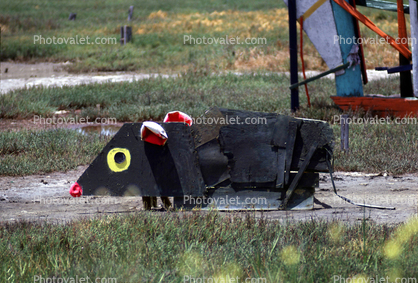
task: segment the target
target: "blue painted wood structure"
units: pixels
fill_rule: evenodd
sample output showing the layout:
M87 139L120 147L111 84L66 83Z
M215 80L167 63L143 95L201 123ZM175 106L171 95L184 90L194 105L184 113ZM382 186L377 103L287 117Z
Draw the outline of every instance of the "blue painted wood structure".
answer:
M356 42L352 39L355 38L355 26L353 17L347 12L337 4L333 1L331 1L333 9L335 22L336 24L339 37L339 41L343 59L343 63L347 63L347 59L352 47ZM336 76L336 80L337 96L363 96L363 90L361 74L361 65L357 65L346 69L344 74ZM349 1L345 0L345 1L349 3Z
M410 3L410 10L411 32L411 38L413 38L412 43L412 48L413 74L414 94L417 98L418 96L418 41L418 1L411 0Z

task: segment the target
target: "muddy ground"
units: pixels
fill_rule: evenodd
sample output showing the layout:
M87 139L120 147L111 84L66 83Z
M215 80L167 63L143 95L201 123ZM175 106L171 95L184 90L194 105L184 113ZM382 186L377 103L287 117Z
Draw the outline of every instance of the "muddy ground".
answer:
M389 176L385 174L370 174L347 172L336 172L335 179L338 193L356 202L395 207L397 210L382 210L356 207L342 200L334 195L329 174L320 174L320 187L316 189L314 210L306 211L273 211L255 212L256 217L264 217L268 219L277 219L282 221L318 219L329 220L339 220L351 223L360 222L365 217L369 222L394 224L403 222L418 212L418 174L397 176ZM46 221L54 223L60 223L83 218L88 218L106 215L118 215L137 213L143 210L142 199L138 197L86 197L74 198L69 195L69 188L79 177L88 166L81 166L76 170L64 173L60 172L22 177L0 177L0 222L10 222L22 220L35 221ZM154 210L154 213L165 213L161 210ZM224 214L231 214L231 212L220 212Z
M41 63L33 64L5 62L0 62L0 95L13 90L21 88L38 86L51 87L61 87L65 85L72 86L83 84L130 81L129 82L160 76L164 78L175 77L177 75L157 74L148 74L132 72L100 72L84 74L71 74L66 71L69 62L63 63ZM399 76L399 74L389 74L384 71L367 70L368 77L369 81L373 80ZM322 73L317 71L306 71L307 77L311 77ZM325 77L334 80L334 75L330 74ZM231 72L237 75L242 75L238 72Z

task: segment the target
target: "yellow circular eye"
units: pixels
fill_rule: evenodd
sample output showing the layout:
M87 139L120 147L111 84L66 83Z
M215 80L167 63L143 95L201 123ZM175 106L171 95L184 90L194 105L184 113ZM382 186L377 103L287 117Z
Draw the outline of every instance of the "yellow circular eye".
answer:
M129 150L124 148L114 148L108 152L107 158L107 162L110 169L114 172L119 172L127 170L129 168L131 160L131 156Z

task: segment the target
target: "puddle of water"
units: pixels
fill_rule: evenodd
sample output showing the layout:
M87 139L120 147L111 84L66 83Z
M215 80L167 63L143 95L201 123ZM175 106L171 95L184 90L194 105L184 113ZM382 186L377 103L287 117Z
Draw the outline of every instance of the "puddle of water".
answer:
M96 133L105 136L112 136L116 134L119 130L121 127L121 125L110 125L103 124L99 125L85 125L73 128L78 132L87 135Z
M39 63L33 64L23 63L19 63L1 62L0 69L0 76L1 80L14 79L24 79L37 78L48 77L61 76L68 75L68 72L63 68L70 63L69 62L65 63Z
M114 82L129 82L157 77L168 78L174 78L178 75L152 74L145 74L133 72L96 72L88 74L83 74L73 75L64 70L64 68L67 63L41 63L33 64L17 63L1 62L0 67L0 94L4 94L10 91L22 88L35 87L39 86L48 87L54 87L73 86L83 84Z

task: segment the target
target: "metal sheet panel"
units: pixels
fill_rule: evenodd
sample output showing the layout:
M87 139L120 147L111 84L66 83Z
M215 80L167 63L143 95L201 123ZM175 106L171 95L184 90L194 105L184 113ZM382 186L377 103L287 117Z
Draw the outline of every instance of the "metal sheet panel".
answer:
M220 188L209 188L204 197L193 198L188 196L182 197L174 197L174 203L175 207L189 209L199 208L204 210L215 209L223 211L238 210L276 210L281 206L286 194L286 189L254 188L243 188L224 187ZM292 210L306 210L313 209L314 195L315 187L319 186L319 174L307 173L302 176L297 189L294 192L288 203L287 209ZM289 177L292 182L296 175L292 173Z
M221 152L221 148L218 142L218 139L213 139L213 140L202 145L195 149L197 150L200 167L206 186L211 187L216 185L230 178L228 164L228 158Z
M340 46L334 42L334 37L338 36L337 29L333 15L333 12L330 1L327 1L319 7L313 14L304 21L304 30L315 47L326 63L329 69L331 69L343 64L343 55L342 57ZM297 10L297 16L298 18L304 14L311 6L315 4L318 0L296 0ZM285 4L288 5L288 0L284 0Z
M223 153L227 156L229 161L231 181L234 183L261 183L276 182L278 166L277 150L271 144L274 123L265 125L231 125L221 128L219 137L221 146Z

